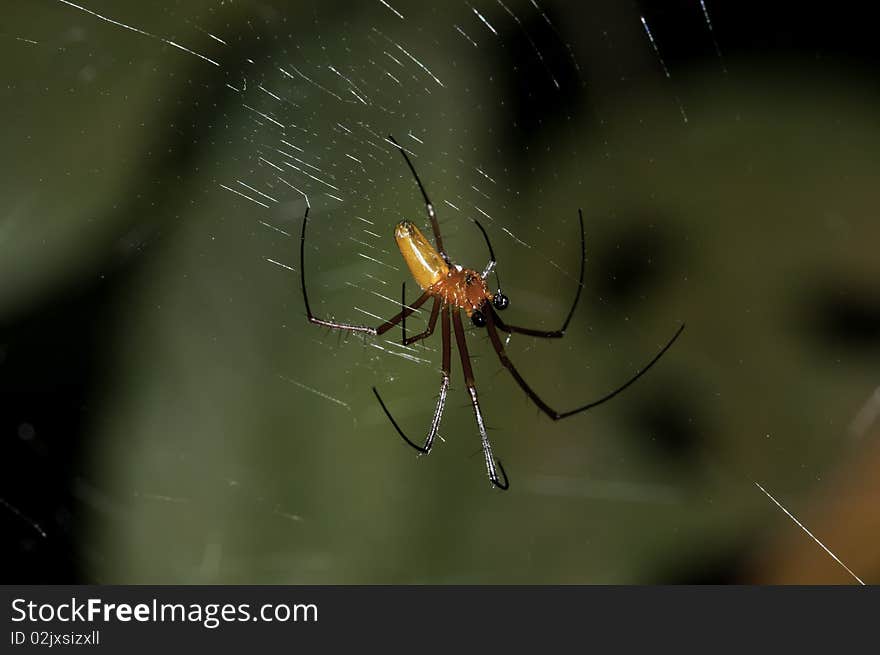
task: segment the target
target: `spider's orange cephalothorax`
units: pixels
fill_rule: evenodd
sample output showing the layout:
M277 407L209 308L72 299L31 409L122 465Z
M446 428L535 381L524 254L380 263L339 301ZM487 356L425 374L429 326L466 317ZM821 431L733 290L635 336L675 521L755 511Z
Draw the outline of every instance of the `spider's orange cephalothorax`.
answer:
M478 271L467 269L460 269L454 266L444 278L437 281L429 290L434 296L441 298L446 304L465 310L468 316L481 307L483 303L492 299L492 295L489 291L485 281Z
M403 286L400 311L376 327L339 322L314 316L309 304L305 276L305 246L309 209L307 197L300 239L300 283L308 321L322 327L353 333L381 336L397 325L401 325L403 348L432 336L439 318L442 343L441 384L430 428L422 445L411 440L399 426L374 386L373 391L382 409L401 438L420 453L429 453L437 436L449 389L453 333L460 358L463 377L478 428L488 479L495 488L509 489L509 481L500 460L495 459L478 398L461 312L465 311L475 328L484 329L501 364L533 403L551 419L558 420L581 413L604 403L626 389L653 367L678 338L684 328L683 324L662 349L628 381L598 399L562 413L554 409L537 394L519 373L507 355L499 332L551 339L563 337L580 298L584 279L585 245L582 211L578 210L581 243L580 276L574 302L561 328L555 330L535 329L506 324L496 312L508 307L510 300L499 290L493 295L485 282L497 263L488 236L481 224L474 220L484 239L491 259L482 273L453 264L445 252L434 207L405 149L389 134L388 141L398 149L411 171L424 200L436 247L409 221L401 221L395 228L395 238L402 255L423 293L414 302L406 303L406 285ZM407 336L405 320L430 300L432 308L426 329L418 334Z
M409 221L402 221L395 228L395 238L402 255L416 281L422 289L453 307L464 309L469 316L487 300L491 301L492 297L484 280L478 271L448 265L443 258L415 225Z

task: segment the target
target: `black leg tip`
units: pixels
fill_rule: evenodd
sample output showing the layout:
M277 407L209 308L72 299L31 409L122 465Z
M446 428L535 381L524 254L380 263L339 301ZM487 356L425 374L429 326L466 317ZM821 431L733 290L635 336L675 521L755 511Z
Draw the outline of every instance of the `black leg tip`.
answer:
M490 480L494 487L504 490L509 489L509 481L507 475L501 462L499 459L496 459L496 463L501 473L503 479L503 483L498 477L492 478L490 476Z

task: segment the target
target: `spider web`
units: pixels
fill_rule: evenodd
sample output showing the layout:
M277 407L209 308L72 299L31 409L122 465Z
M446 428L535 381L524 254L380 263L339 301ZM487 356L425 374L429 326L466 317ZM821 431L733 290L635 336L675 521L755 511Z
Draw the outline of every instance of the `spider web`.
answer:
M58 555L84 580L132 582L630 582L785 579L777 552L800 558L788 581L830 563L814 581L846 581L876 579L877 561L822 530L837 498L850 510L859 494L841 482L854 454L870 453L877 428L873 290L865 282L877 271L864 186L843 174L809 201L775 168L773 143L795 152L834 117L846 116L861 139L874 137L860 97L800 112L806 86L777 93L743 52L725 48L752 27L723 3L599 3L582 9L535 0L418 3L168 2L149 8L136 3L47 1L15 14L2 33L10 150L20 154L0 239L18 247L0 309L11 328L0 355L26 370L52 354L15 336L76 315L63 351L91 339L80 394L51 396L65 411L55 424L39 383L10 376L6 385L14 460L60 482L39 492L25 479L0 492L4 521L13 528L7 561ZM397 440L369 391L378 385L403 428L417 441L426 428L439 381L439 338L403 348L395 330L376 340L339 336L305 323L299 288L299 229L310 206L306 269L313 311L322 316L374 325L399 310L402 281L411 301L417 294L390 235L404 217L427 227L421 195L388 134L406 147L437 209L447 250L456 262L481 269L488 255L474 219L492 238L512 323L554 329L569 310L578 272L578 207L586 214L588 282L567 338L554 344L515 336L506 344L518 367L544 398L562 411L596 397L631 376L685 320L685 338L633 389L599 412L554 424L537 415L499 365L483 333L468 329L479 393L495 450L512 478L510 495L489 491L455 355L453 385L435 453L418 459ZM175 534L180 553L156 559L156 535ZM832 133L830 161L862 160ZM77 434L76 451L46 451L68 429ZM778 166L826 183L828 177L787 160ZM847 255L846 265L820 250L830 242ZM874 524L856 514L850 522L870 536ZM795 318L766 318L790 301ZM777 173L775 195L754 180ZM73 296L56 314L38 310ZM425 311L408 323L413 333L424 326ZM789 217L793 203L804 223L795 227ZM787 281L814 275L804 290ZM759 377L773 393L754 389Z

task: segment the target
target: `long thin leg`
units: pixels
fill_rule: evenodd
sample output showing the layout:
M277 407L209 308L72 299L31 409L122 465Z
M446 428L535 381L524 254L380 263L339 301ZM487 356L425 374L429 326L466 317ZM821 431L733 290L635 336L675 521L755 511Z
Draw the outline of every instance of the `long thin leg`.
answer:
M648 371L666 352L678 338L684 329L685 325L681 325L673 336L657 354L631 378L623 384L600 398L577 408L563 412L559 412L551 407L536 394L519 373L508 357L496 329L497 315L491 308L485 314L489 337L502 365L509 371L516 382L534 403L540 409L553 420L559 420L595 407L606 402L626 389Z
M388 139L393 145L397 147L403 156L416 181L425 202L428 217L430 221L434 235L436 248L441 256L447 264L451 263L449 258L443 246L440 230L433 204L432 204L424 187L406 151L396 140L392 135L388 135Z
M376 330L376 335L382 335L414 312L432 297L428 292L424 292L420 297L408 305L404 303L404 309L381 325Z
M453 314L453 325L464 376L465 382L472 404L479 432L489 479L494 486L505 490L509 488L509 484L507 476L500 461L495 459L487 433L481 410L479 405L473 372L471 365L461 318L460 311L456 310ZM498 477L498 469L500 471L503 481Z
M401 320L402 330L402 341L403 345L407 346L424 339L432 335L434 331L442 302L440 299L435 297L434 303L432 307L431 314L429 318L426 330L407 338L406 331L405 319ZM405 282L402 299L405 304Z
M386 415L398 433L407 444L422 453L429 454L438 431L446 401L449 384L451 365L450 329L449 308L443 307L441 327L442 333L442 362L440 391L431 423L424 445L420 446L406 436L384 403L377 389L373 386L373 391Z
M570 310L561 328L557 330L548 331L509 325L496 315L495 320L498 329L510 333L518 333L541 338L562 338L572 318L580 298L584 282L585 268L585 242L582 210L578 209L581 235L581 257L580 272L576 295Z
M407 306L404 302L404 307L402 311L384 323L375 328L367 326L337 322L319 318L314 315L311 310L306 287L304 257L306 228L308 220L309 207L307 207L304 214L301 234L300 253L300 266L302 294L309 322L333 329L364 333L374 335L380 335L389 330L415 311L431 297L426 291L417 300Z
M478 220L472 219L481 232L485 242L489 251L490 259L485 268L481 276L485 280L493 272L496 266L496 257L487 233L484 228ZM500 280L499 285L500 287Z

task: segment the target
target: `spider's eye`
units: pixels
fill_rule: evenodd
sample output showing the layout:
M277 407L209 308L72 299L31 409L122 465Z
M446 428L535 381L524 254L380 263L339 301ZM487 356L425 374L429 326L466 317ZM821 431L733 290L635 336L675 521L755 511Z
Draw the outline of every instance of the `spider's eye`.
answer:
M509 307L510 303L509 298L505 295L499 290L493 297L493 304L495 308L499 310L503 310Z
M486 320L484 315L479 311L474 311L471 315L471 320L474 326L478 327L484 327L486 324Z

